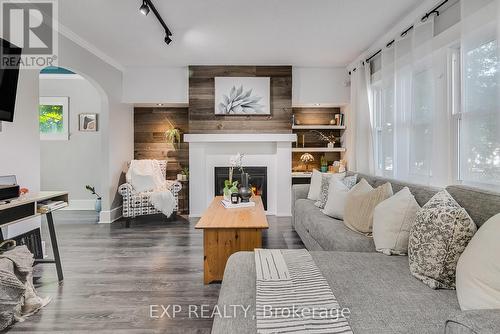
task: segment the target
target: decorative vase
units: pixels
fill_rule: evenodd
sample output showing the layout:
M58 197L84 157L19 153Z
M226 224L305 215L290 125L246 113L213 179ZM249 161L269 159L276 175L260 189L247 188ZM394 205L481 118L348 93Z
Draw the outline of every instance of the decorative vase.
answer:
M328 171L328 166L326 165L322 166L321 167L321 172L324 173Z
M248 202L252 195L252 190L250 189L248 181L249 181L249 174L247 173L242 173L241 176L241 186L238 193L239 193L241 200L241 202Z
M95 202L95 211L98 213L100 213L102 209L102 200L101 198L97 198Z
M237 189L238 181L231 182L228 180L225 181L225 186L223 190L223 194L224 200L231 202L231 195L234 193L238 193L238 187Z
M327 144L328 149L329 148L334 148L334 144L336 143L330 142Z

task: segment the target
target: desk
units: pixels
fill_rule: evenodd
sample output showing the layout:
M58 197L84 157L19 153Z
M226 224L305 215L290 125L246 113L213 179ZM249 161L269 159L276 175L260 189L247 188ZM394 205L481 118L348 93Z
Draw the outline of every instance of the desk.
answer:
M0 205L0 227L4 227L10 225L20 223L29 219L41 216L41 215L45 214L47 218L47 222L50 236L54 259L43 259L35 260L35 264L44 263L52 263L56 265L57 274L59 282L63 281L63 274L58 246L52 211L42 213L37 211L37 203L49 200L56 201L63 201L67 204L57 209L67 206L68 200L68 192L50 192L46 191L35 194L29 194L12 200L8 203Z

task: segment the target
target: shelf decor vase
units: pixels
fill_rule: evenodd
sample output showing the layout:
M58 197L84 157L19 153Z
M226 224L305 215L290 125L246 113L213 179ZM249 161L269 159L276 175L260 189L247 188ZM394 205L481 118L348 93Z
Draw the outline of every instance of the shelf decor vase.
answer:
M330 142L327 144L327 148L331 148L329 149L334 148L334 144L336 144L334 142Z
M225 180L225 186L223 190L223 194L224 200L231 202L231 195L234 193L238 193L238 187L237 189L238 181L230 182L229 180Z
M250 199L252 195L252 191L249 186L249 174L247 173L242 173L241 176L241 186L239 190L239 194L241 199L241 202L249 202Z

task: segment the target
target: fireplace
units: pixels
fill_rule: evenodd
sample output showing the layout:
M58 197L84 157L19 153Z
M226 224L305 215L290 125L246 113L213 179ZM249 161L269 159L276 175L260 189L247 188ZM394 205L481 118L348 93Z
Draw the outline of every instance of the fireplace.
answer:
M264 209L267 210L267 167L244 167L244 171L250 175L249 184L252 189L254 194L261 196L263 203ZM220 196L223 195L224 183L229 177L229 167L215 167L214 180L215 188L214 186L216 196ZM241 171L238 169L234 169L233 174L233 181L241 182Z

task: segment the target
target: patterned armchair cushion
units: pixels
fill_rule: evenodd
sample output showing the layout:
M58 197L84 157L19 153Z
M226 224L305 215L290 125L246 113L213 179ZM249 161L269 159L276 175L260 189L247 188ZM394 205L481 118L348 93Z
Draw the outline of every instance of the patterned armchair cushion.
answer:
M408 253L410 270L413 276L417 278L433 289L455 289L456 266L460 256L478 228L464 209L460 207L447 191L443 190L432 197L418 212L413 226L410 232Z

